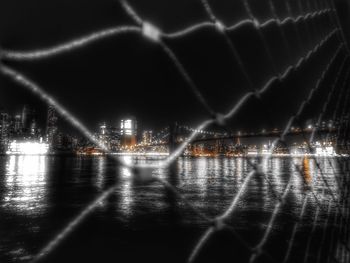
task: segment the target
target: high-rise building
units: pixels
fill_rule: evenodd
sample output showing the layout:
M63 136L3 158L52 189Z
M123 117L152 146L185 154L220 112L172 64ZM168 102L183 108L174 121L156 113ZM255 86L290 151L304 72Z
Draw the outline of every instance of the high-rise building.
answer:
M21 115L19 114L17 115L15 115L14 119L14 123L13 130L15 134L20 134L22 131L22 124Z
M150 129L149 131L143 131L142 136L142 144L145 145L150 145L152 143L153 139L153 133Z
M35 110L31 108L27 105L26 104L23 108L22 113L22 119L21 117L22 122L22 126L24 133L30 134L32 133L31 129L33 125L33 124L36 120L36 114Z
M39 131L38 126L35 120L32 120L31 124L30 125L30 134L32 137L36 137L38 135Z
M109 136L110 138L109 129L108 131L106 123L102 123L99 127L99 132L98 137L100 144L102 144L106 149L110 149L110 148L109 141L110 143Z
M121 140L121 146L124 147L132 147L136 145L137 141L137 122L135 118L129 118L121 120L120 128Z
M57 141L58 128L57 123L58 125L58 119L57 112L54 106L53 105L49 105L47 117L46 134L48 144L49 142L50 147L54 147L55 145L56 139Z
M106 124L107 123L101 123L99 127L99 131L97 135L96 135L100 144L104 145L105 148L109 151L115 152L118 151L120 144L120 129L117 129Z
M0 152L2 152L5 150L6 150L9 140L9 124L10 126L9 119L9 114L6 112L2 110L0 112Z
M107 135L107 127L106 123L102 123L100 126L100 135Z
M109 135L110 143L110 150L115 152L119 150L120 148L120 129L115 127L109 127L109 131L110 137Z

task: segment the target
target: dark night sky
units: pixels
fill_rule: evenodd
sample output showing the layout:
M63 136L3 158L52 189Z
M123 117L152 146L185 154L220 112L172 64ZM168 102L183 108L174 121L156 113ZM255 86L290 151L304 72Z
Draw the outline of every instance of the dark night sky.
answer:
M126 34L101 41L79 50L56 57L34 62L4 62L33 79L91 128L95 128L98 122L104 121L117 124L119 119L127 115L135 115L143 128L162 127L175 120L181 123L187 123L193 126L209 116L194 96L169 59L157 45L136 34ZM28 50L51 46L107 27L134 24L122 9L118 1L108 0L33 0L29 1L13 0L0 0L0 43L3 48L17 50ZM213 29L204 29L180 39L166 41L176 54L211 105L220 112L226 112L246 91L247 85L222 36ZM300 72L291 74L285 85L276 85L263 99L263 103L253 99L242 110L238 116L231 121L232 129L282 126L308 92L327 62L337 44L335 39L307 63ZM159 0L137 1L129 1L142 17L156 25L167 33L208 19L199 0ZM255 28L246 26L230 35L242 57L256 87L260 87L274 72ZM274 57L277 68L280 72L287 64L295 63L295 59L306 52L298 48L294 27L290 24L285 27L288 38L289 45L293 47L292 61L286 51L277 27L273 25L264 31ZM0 77L0 104L12 111L18 110L23 103L31 104L40 109L46 109L36 98L4 77ZM211 2L217 15L225 24L231 25L247 16L239 1L212 1ZM323 89L316 97L306 115L305 120L314 117L316 112L320 109L331 80L326 79ZM299 27L305 51L314 45L319 39L311 24L311 35L307 34L307 26L304 24ZM271 17L265 0L251 0L253 12L262 20ZM347 23L349 6L346 1L340 1L342 22ZM281 5L282 1L276 0L277 9L281 17L286 17L286 12Z

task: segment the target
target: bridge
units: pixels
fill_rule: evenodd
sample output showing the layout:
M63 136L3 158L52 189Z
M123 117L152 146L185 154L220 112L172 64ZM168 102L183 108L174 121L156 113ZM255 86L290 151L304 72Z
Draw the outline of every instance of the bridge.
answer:
M226 145L241 145L240 139L259 138L266 138L272 140L275 138L280 138L284 131L278 129L274 129L269 131L263 130L259 132L221 132L195 129L186 125L181 125L174 123L157 133L154 137L151 143L144 144L142 143L136 145L133 149L144 151L146 151L156 147L163 146L170 150L172 144L172 150L176 149L176 146L188 140L190 136L195 134L195 137L191 141L191 145L206 143L222 146ZM322 141L327 137L328 142L333 141L335 142L334 137L341 131L334 126L328 127L317 128L317 132L318 138L316 139ZM289 137L297 136L307 140L314 132L313 126L302 129L300 128L292 128L283 135ZM336 148L341 149L345 148L345 145L334 145Z

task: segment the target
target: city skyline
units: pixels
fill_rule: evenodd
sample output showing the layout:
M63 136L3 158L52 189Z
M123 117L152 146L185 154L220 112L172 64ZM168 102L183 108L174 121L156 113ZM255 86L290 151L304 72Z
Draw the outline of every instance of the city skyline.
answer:
M46 116L46 122L44 126L40 126L36 120L42 115L46 115L27 105L24 105L21 114L12 115L1 109L0 138L1 153L16 153L35 152L35 149L29 149L29 143L41 153L60 154L66 153L88 154L120 153L124 152L145 154L150 153L171 153L172 144L179 145L185 141L196 131L197 134L192 143L188 144L182 154L186 156L211 156L224 155L229 156L252 155L269 153L272 146L270 142L280 135L281 131L277 128L269 130L264 129L256 131L225 130L221 131L199 130L190 126L178 124L171 124L161 130L151 129L139 129L140 121L129 115L125 118L119 120L119 124L104 122L96 124L93 133L93 139L73 135L62 130L62 121L53 104L48 106ZM283 154L309 154L314 152L318 154L335 154L343 152L341 148L335 150L333 136L323 138L322 134L316 135L310 145L305 142L307 134L312 133L314 129L314 124L309 122L302 127L292 126L289 131L291 148L288 149L282 145L275 145L270 153ZM332 120L322 122L320 127L316 127L317 132L336 133L338 124Z

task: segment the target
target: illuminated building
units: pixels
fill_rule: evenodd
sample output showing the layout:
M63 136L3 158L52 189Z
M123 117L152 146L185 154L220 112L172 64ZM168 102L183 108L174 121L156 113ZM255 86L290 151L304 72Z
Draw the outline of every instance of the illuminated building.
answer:
M137 121L133 118L127 118L129 119L125 119L121 120L120 128L121 140L121 146L124 147L132 147L136 145L137 141L136 137L137 135Z
M21 114L20 116L19 114L15 116L14 119L14 133L16 134L20 134L22 131L22 127Z
M120 129L108 126L104 121L103 123L99 125L99 130L97 134L95 134L95 136L101 145L102 145L109 151L115 152L119 150L120 144ZM103 149L98 149L101 150Z
M294 144L288 148L290 148L290 150L289 151L291 155L303 155L308 154L310 153L307 148L308 147L304 145L300 145L295 143L296 144Z
M316 155L321 156L331 156L336 155L334 148L331 143L327 143L323 142L323 144L319 142L316 142L315 147L316 145L315 153Z
M47 143L43 143L42 141L38 142L30 141L20 141L14 140L9 143L8 151L7 149L6 153L8 154L31 155L40 155L47 154L49 146Z
M259 153L258 148L255 146L251 147L248 147L247 152L246 154L249 155L258 155Z
M270 147L271 149L270 141L268 146L267 144L262 145L261 150L261 154L266 155L271 154Z
M74 138L67 134L60 132L58 124L59 124L59 119L58 114L56 109L53 105L49 105L47 113L46 128L46 142L48 143L49 147L51 153L68 153L74 150L78 147L78 141L73 139Z
M102 123L104 124L100 125L100 135L106 135L107 133L107 128L106 123Z
M115 152L119 150L120 146L120 129L115 127L108 127L107 132L108 130L109 138L109 146L111 151Z
M104 123L99 126L99 133L98 137L100 144L104 145L107 149L110 149L109 140L110 142L109 137L109 132L108 132L106 123Z
M1 113L0 111L0 152L3 152L6 148L8 143L9 137L9 116L6 112L2 111Z
M37 125L32 123L35 123L36 116L36 112L27 105L26 104L23 108L22 115L22 119L21 117L22 123L22 127L24 131L24 133L31 134L33 133L32 128Z
M148 145L152 144L153 140L153 133L150 129L150 131L143 131L142 136L142 144L144 145Z
M57 139L58 129L57 125L58 119L56 110L53 105L49 105L47 117L46 130L46 134L47 142L49 143L50 147L55 148Z
M31 136L35 136L38 135L39 130L37 126L37 124L35 120L33 120L30 125L30 134Z

